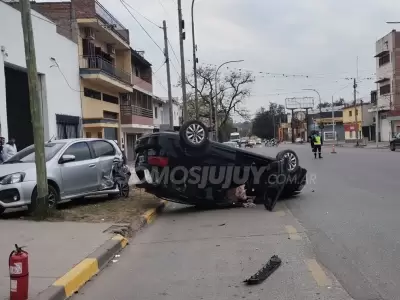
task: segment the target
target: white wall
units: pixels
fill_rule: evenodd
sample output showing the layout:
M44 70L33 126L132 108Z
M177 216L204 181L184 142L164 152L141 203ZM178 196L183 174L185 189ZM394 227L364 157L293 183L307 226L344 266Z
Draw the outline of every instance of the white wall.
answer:
M153 122L154 126L160 126L162 123L163 125L164 108L161 101L157 101L153 99ZM156 118L155 112L157 108L157 116ZM161 107L160 105L161 103Z
M79 72L78 49L76 44L64 37L56 33L56 27L53 23L43 16L32 10L32 19L34 38L36 53L37 72L43 74L44 81L41 85L45 88L42 102L47 103L47 109L43 109L45 114L47 110L47 116L44 116L45 138L47 139L57 134L56 118L55 114L61 114L81 117L81 107L79 77ZM0 135L8 139L6 100L4 65L9 64L24 68L26 67L22 27L21 23L20 12L4 3L0 2L0 43L0 47L4 47L5 51L8 55L0 54L0 114L1 130ZM55 64L49 58L55 58L60 68L60 70L56 67L50 67ZM60 71L61 70L66 78L65 80Z
M376 55L383 51L389 51L390 53L391 60L389 63L379 66L379 58L376 58L376 76L377 80L384 78L389 78L391 81L386 81L378 84L379 88L386 85L390 83L391 85L391 91L393 91L392 81L393 79L393 69L394 63L393 59L394 57L393 53L394 43L394 33L390 31L390 33L380 39L376 43ZM390 95L380 95L378 90L378 107L389 107L390 101Z
M181 105L174 102L173 107L173 112L174 126L179 126L179 117L183 116L182 115L182 110ZM162 124L168 124L170 123L169 116L169 104L168 102L164 102L163 105L163 111Z

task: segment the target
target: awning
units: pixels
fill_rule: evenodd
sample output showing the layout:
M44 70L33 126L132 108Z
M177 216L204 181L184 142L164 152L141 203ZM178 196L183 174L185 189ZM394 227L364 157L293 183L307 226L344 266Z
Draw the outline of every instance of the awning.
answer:
M390 51L386 50L384 51L383 51L375 55L374 57L378 58L379 57L385 56L386 55L390 53L388 52Z
M382 78L376 81L374 82L377 83L382 83L390 80L390 78Z

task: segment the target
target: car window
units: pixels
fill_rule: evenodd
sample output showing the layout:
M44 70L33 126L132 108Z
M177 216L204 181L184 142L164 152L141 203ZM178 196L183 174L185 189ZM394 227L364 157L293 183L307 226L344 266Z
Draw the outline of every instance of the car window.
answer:
M22 163L28 163L35 162L35 150L34 145L32 145L22 150L5 162L3 163L5 164ZM45 156L45 160L48 161L52 159L61 149L61 148L65 146L65 143L46 143L44 146Z
M87 143L85 142L81 142L71 145L64 153L64 155L74 155L75 157L75 161L79 161L88 160L92 159L89 147Z
M104 141L93 141L92 144L94 150L97 157L108 156L114 156L116 151L115 152L115 148L108 142Z

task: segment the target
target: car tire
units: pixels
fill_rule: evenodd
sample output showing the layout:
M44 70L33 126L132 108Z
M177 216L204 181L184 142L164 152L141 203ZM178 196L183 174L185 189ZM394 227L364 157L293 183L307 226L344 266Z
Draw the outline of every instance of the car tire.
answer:
M127 183L123 182L119 183L118 182L119 196L121 198L127 198L129 197L130 189L129 185Z
M57 208L57 206L60 200L60 196L58 191L57 190L53 185L49 184L48 187L48 195L49 207L50 209ZM37 188L35 188L32 194L31 201L31 203L35 202L37 197ZM28 210L30 213L33 212L34 208L35 207L31 204L28 205Z
M209 142L209 135L207 127L201 122L196 120L192 120L185 123L181 127L179 132L181 140L183 141L185 145L193 149L199 149L205 147Z
M284 158L288 158L288 170L289 174L293 174L297 172L299 168L299 159L297 155L294 151L290 150L283 150L277 154L276 159L280 160Z
M393 143L390 144L390 149L391 151L395 151L396 149L395 144Z

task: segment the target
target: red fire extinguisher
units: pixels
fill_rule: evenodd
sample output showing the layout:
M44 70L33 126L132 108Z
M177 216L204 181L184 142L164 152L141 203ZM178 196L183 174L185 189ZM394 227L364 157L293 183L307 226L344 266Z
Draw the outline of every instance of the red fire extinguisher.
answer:
M16 244L15 245L16 249L12 251L9 257L10 286L10 300L28 300L28 280L29 276L28 263L28 253Z

